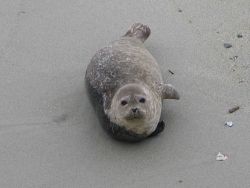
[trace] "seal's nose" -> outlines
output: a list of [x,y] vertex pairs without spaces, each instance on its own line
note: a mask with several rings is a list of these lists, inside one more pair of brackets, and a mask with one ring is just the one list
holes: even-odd
[[136,108],[132,108],[132,112],[135,113],[139,110]]

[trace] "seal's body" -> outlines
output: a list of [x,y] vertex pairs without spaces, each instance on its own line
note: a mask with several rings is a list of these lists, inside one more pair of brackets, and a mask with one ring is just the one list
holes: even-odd
[[162,100],[168,98],[179,99],[179,96],[176,90],[170,85],[164,84],[160,70],[156,61],[152,55],[148,51],[143,44],[150,34],[150,29],[146,26],[138,23],[133,25],[127,33],[118,40],[113,42],[108,46],[101,49],[95,54],[87,68],[85,77],[90,97],[97,107],[98,113],[101,117],[102,123],[108,132],[117,139],[128,141],[139,141],[149,136],[158,134],[160,132],[164,129],[164,122],[160,120],[162,105]]

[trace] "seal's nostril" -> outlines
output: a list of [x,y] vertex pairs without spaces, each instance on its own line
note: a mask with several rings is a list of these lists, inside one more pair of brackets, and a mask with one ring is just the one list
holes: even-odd
[[132,108],[132,112],[136,113],[138,110],[137,108]]

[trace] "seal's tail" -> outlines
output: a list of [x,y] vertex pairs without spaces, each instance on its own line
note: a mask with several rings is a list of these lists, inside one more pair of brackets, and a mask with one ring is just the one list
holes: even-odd
[[143,42],[148,38],[151,32],[149,27],[146,25],[144,25],[140,23],[136,23],[131,26],[131,27],[124,36],[131,37],[135,37],[139,39]]

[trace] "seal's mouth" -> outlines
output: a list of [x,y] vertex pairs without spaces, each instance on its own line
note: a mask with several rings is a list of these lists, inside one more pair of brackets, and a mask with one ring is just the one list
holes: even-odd
[[140,120],[144,118],[144,116],[142,112],[139,112],[135,113],[130,113],[127,115],[125,117],[126,120],[131,120],[129,121],[134,120]]
[[137,120],[144,119],[142,117],[134,116],[129,116],[125,118],[127,119],[125,120]]

